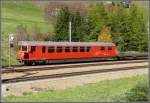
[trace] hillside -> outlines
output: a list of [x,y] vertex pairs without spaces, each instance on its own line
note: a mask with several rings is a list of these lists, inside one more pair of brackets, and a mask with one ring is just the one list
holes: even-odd
[[[22,25],[26,27],[28,32],[32,33],[32,28],[35,24],[36,25],[40,28],[41,33],[43,33],[43,34],[48,31],[53,31],[52,26],[53,25],[49,25],[44,19],[43,13],[41,8],[38,6],[29,2],[22,2],[18,3],[12,2],[11,3],[7,2],[3,2],[2,5],[2,65],[4,65],[8,64],[8,33],[12,32],[15,33],[16,29],[17,26],[21,24]],[[16,53],[14,50],[12,53],[12,60],[11,62],[16,64],[17,63],[16,58]]]

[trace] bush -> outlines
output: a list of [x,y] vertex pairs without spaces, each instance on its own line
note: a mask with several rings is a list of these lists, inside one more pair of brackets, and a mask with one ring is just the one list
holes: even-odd
[[129,101],[148,101],[148,82],[147,81],[143,81],[138,83],[136,84],[138,85],[136,85],[129,91],[125,93],[125,98]]

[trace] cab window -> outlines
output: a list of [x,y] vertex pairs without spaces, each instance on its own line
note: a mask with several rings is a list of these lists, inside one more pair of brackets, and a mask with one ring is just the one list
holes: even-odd
[[27,51],[27,46],[22,46],[22,51]]

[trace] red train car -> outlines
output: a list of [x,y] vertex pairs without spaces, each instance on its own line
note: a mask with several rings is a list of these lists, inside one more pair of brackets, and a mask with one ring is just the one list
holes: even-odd
[[50,62],[54,60],[73,60],[73,61],[78,59],[78,60],[94,58],[109,58],[116,57],[116,45],[112,43],[94,42],[53,42],[31,41],[21,41],[18,43],[19,49],[18,54],[18,58],[19,62],[21,62],[25,64],[34,64],[39,63],[41,62],[46,63]]

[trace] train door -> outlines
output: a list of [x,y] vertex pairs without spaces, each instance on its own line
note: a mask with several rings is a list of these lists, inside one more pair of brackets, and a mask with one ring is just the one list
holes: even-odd
[[43,46],[41,47],[42,49],[41,59],[44,59],[45,61],[46,57],[45,54],[46,56],[45,52],[46,54],[46,46]]
[[112,46],[108,46],[107,49],[108,47],[107,51],[110,57],[111,55],[112,57],[112,52],[113,50]]
[[36,59],[35,52],[36,54],[36,46],[30,46],[30,59]]

